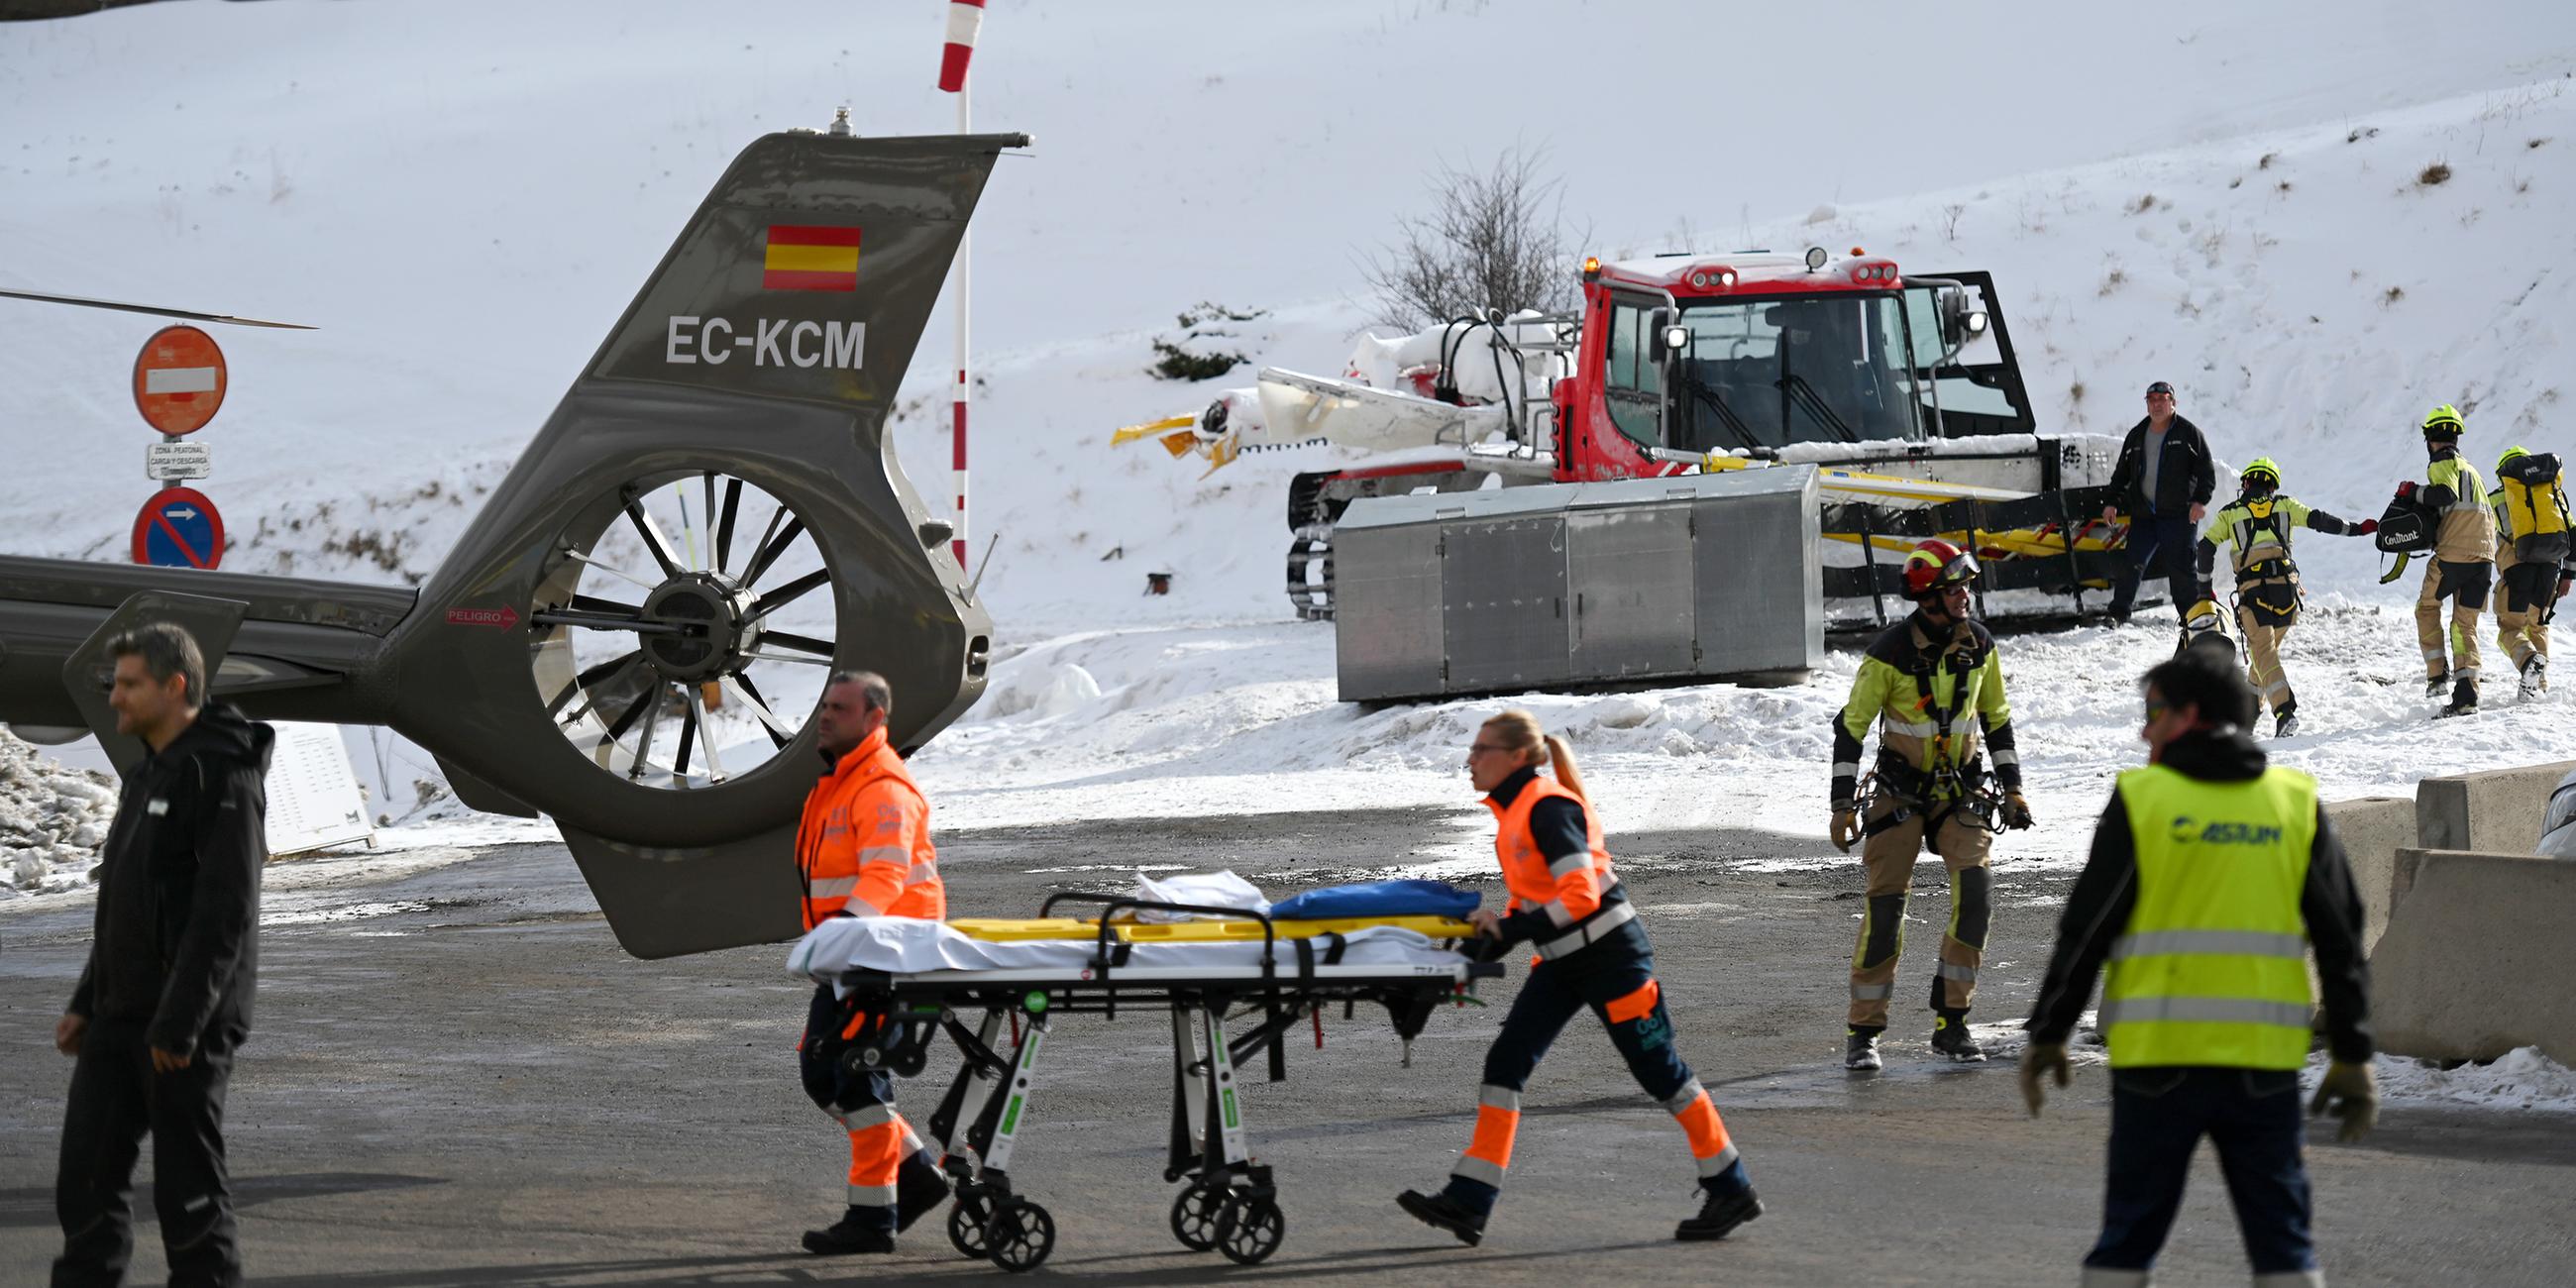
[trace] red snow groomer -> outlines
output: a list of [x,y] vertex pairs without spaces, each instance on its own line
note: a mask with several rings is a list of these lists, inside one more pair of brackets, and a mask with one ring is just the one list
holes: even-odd
[[1837,618],[1886,617],[1891,596],[1900,607],[1903,552],[1934,534],[1975,548],[1988,569],[1979,588],[1990,612],[2081,612],[2081,590],[2107,586],[2120,567],[2125,526],[2098,519],[2118,439],[2094,434],[2039,435],[1989,273],[1907,276],[1891,258],[1814,249],[1799,257],[1762,251],[1583,262],[1577,312],[1464,318],[1397,340],[1365,338],[1341,379],[1262,368],[1257,389],[1229,391],[1200,414],[1120,430],[1113,442],[1157,437],[1176,454],[1194,451],[1221,467],[1246,448],[1321,442],[1400,455],[1391,462],[1294,476],[1288,496],[1288,592],[1301,618],[1332,617],[1332,527],[1352,500],[1371,496],[1647,477],[1798,463],[1819,466],[1827,611]]

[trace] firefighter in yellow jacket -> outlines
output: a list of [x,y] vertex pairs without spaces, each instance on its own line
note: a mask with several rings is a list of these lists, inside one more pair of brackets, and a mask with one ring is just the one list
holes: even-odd
[[2545,690],[2548,655],[2547,627],[2556,602],[2567,593],[2576,567],[2576,549],[2571,549],[2569,508],[2561,482],[2561,464],[2554,454],[2533,454],[2518,446],[2508,448],[2497,461],[2498,483],[2487,495],[2497,526],[2496,564],[2498,571],[2497,640],[2520,675],[2519,698],[2530,701]]
[[[927,802],[886,737],[892,697],[885,679],[870,672],[839,672],[830,677],[813,720],[824,771],[805,803],[795,848],[806,929],[837,916],[945,919],[945,896],[929,834]],[[892,1252],[894,1235],[943,1202],[950,1191],[934,1159],[895,1109],[892,1078],[885,1072],[844,1067],[841,1055],[877,1018],[847,1007],[828,983],[815,991],[798,1051],[804,1090],[847,1131],[851,1155],[845,1214],[833,1226],[804,1234],[803,1247],[821,1255]]]
[[2298,731],[2297,701],[2280,658],[2280,648],[2301,610],[2304,592],[2291,553],[2292,530],[2302,527],[2330,534],[2368,536],[2378,529],[2375,518],[2351,523],[2282,494],[2279,466],[2268,457],[2257,457],[2240,471],[2240,496],[2213,515],[2196,548],[2202,600],[2215,600],[2213,569],[2219,545],[2232,545],[2237,618],[2250,663],[2247,677],[2275,714],[2275,737],[2290,736]]
[[[2416,607],[2418,635],[2426,670],[2428,699],[2451,695],[2442,716],[2473,714],[2478,709],[2479,650],[2477,640],[2478,616],[2486,606],[2495,569],[2496,523],[2487,505],[2485,484],[2457,446],[2464,427],[2460,411],[2446,403],[2430,411],[2421,426],[2430,460],[2425,485],[2416,495],[2437,517],[2436,539]],[[2440,606],[2445,597],[2452,601],[2447,658]]]
[[[1882,633],[1866,650],[1844,710],[1833,720],[1832,839],[1844,851],[1861,842],[1866,876],[1865,914],[1850,972],[1846,1067],[1860,1071],[1881,1068],[1878,1036],[1885,1030],[1902,946],[1902,925],[1916,859],[1927,844],[1942,858],[1951,878],[1952,906],[1930,987],[1934,1051],[1960,1062],[1986,1058],[1965,1025],[1992,918],[1990,844],[1999,827],[2031,826],[1994,637],[1970,617],[1970,589],[1980,570],[1975,556],[1941,540],[1929,540],[1909,554],[1902,576],[1918,610]],[[1874,722],[1879,728],[1879,752],[1866,799],[1859,787],[1862,740]],[[1995,787],[1988,787],[1980,734],[1992,761]]]

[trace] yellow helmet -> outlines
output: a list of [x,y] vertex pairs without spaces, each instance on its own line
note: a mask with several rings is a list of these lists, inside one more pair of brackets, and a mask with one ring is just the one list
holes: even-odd
[[2497,472],[2502,475],[2510,463],[2515,460],[2530,455],[2524,447],[2516,445],[2507,448],[2500,456],[2497,463]]
[[2463,414],[2453,405],[2446,403],[2436,407],[2423,418],[2421,427],[2425,436],[2456,438],[2464,431]]
[[2277,463],[2270,457],[2256,457],[2245,465],[2240,472],[2240,481],[2250,484],[2259,479],[2267,482],[2274,490],[2281,486],[2281,475]]

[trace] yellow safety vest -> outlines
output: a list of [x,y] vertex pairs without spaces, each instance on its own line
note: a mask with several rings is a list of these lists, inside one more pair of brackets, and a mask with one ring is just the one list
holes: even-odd
[[2305,966],[2307,938],[2300,906],[2315,831],[2317,790],[2313,777],[2275,766],[2253,780],[2216,782],[2195,779],[2162,765],[2121,772],[2117,789],[2130,821],[2136,857],[2137,895],[2127,928],[2113,946],[2100,1018],[2114,1068],[2189,1065],[2288,1070],[2302,1067],[2310,1044],[2312,1001]]

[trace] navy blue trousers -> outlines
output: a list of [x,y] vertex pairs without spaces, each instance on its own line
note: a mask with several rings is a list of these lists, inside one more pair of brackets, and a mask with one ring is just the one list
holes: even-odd
[[2130,514],[2130,530],[2126,547],[2132,561],[2114,587],[2111,612],[2124,616],[2129,613],[2142,578],[2157,576],[2167,577],[2169,594],[2178,617],[2195,601],[2198,581],[2193,553],[2198,533],[2187,511],[2175,515]]
[[2301,1272],[2316,1268],[2311,1231],[2311,1192],[2302,1159],[2303,1124],[2296,1072],[2208,1067],[2162,1067],[2115,1071],[2102,1235],[2083,1264],[2108,1269],[2151,1269],[2178,1211],[2197,1143],[2206,1135],[2215,1146],[2254,1275]]

